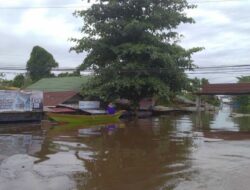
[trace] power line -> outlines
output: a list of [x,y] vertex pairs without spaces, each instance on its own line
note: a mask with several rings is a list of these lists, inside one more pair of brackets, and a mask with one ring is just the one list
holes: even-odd
[[223,65],[213,66],[203,67],[199,67],[195,68],[196,70],[199,69],[213,69],[224,68],[228,68],[243,67],[250,67],[250,64],[243,64],[239,65]]
[[[18,67],[13,67],[15,68],[11,67],[0,67],[0,73],[2,71],[6,72],[4,71],[26,71],[26,68]],[[68,72],[73,71],[77,70],[75,69],[77,68],[55,68],[51,70],[54,71],[70,71]]]
[[224,74],[222,75],[227,74],[234,74],[247,73],[245,74],[249,73],[250,75],[250,70],[246,70],[248,71],[228,71],[224,72],[226,71],[216,72],[202,72],[204,73],[200,72],[196,72],[198,73],[192,72],[194,73],[186,72],[185,71],[186,74],[195,75],[199,75],[214,74]]
[[245,2],[250,0],[202,0],[200,1],[189,1],[189,3],[199,4],[206,3],[216,3],[231,2],[242,2],[246,1]]
[[[206,69],[221,68],[227,68],[234,67],[232,68],[237,67],[250,67],[250,64],[241,64],[239,65],[236,64],[232,65],[222,65],[206,66],[197,66],[199,67],[193,69],[197,70],[195,69]],[[25,65],[15,64],[7,64],[1,67],[0,65],[0,68],[4,68],[9,67],[13,68],[17,67],[21,68],[20,67],[24,68],[26,67]],[[62,68],[75,68],[73,67],[59,67]]]
[[15,10],[20,9],[20,10],[25,9],[73,9],[84,8],[84,6],[83,5],[79,6],[81,5],[77,5],[75,6],[20,6],[16,7],[12,6],[0,6],[0,9],[9,10],[13,10],[11,9]]
[[[235,71],[239,70],[241,71],[248,70],[250,69],[250,65],[236,65],[232,66],[219,66],[207,67],[203,67],[193,68],[195,69],[188,71],[191,72],[196,72],[194,71],[201,72],[222,71]],[[143,68],[141,69],[121,69],[121,70],[130,72],[131,71],[136,71],[134,70],[141,71],[158,70],[169,70],[169,68]],[[0,67],[0,69],[12,70],[21,69],[26,69],[26,67],[24,66],[12,65],[4,66]],[[77,68],[78,67],[59,67],[55,69],[59,69],[73,70]],[[218,70],[219,69],[221,70]]]
[[[221,66],[201,67],[195,68],[192,70],[186,71],[187,74],[230,74],[245,73],[250,72],[250,65],[219,65]],[[134,73],[145,72],[160,73],[169,70],[168,68],[144,68],[142,69],[121,69],[120,72],[123,73]],[[11,65],[6,66],[2,66],[1,65],[0,70],[5,71],[26,71],[26,67],[25,66]],[[52,69],[54,71],[74,71],[78,68],[76,67],[60,67]],[[92,70],[87,70],[90,71]]]
[[[0,9],[10,10],[12,9],[16,10],[14,9],[71,9],[86,8],[86,6],[82,5],[63,5],[65,6],[61,5],[63,6],[0,6]],[[202,1],[190,1],[189,3],[199,4],[206,3],[215,3],[232,2],[245,2],[250,0],[204,0]]]

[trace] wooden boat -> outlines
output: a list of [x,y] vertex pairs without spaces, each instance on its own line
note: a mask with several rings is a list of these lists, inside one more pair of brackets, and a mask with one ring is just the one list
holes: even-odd
[[120,111],[113,115],[104,114],[106,115],[79,115],[65,114],[51,113],[47,113],[48,117],[53,120],[60,123],[67,123],[77,125],[91,125],[102,124],[119,122],[119,118],[120,118],[124,111]]

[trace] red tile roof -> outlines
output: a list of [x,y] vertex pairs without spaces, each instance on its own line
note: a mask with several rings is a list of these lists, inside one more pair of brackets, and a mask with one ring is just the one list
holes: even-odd
[[51,112],[56,113],[73,113],[77,111],[69,108],[51,108]]
[[65,91],[63,92],[44,92],[44,106],[55,106],[63,103],[74,96],[77,95],[77,92],[71,91]]
[[226,83],[222,84],[211,84],[205,85],[203,86],[201,91],[198,93],[196,94],[207,95],[235,95],[246,94],[250,94],[250,83]]

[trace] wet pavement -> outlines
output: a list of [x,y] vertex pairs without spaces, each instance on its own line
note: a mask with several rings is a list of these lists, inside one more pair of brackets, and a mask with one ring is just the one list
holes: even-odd
[[187,114],[173,114],[165,116],[123,122],[107,126],[99,126],[88,128],[84,126],[80,126],[73,129],[66,126],[57,126],[51,127],[34,125],[20,126],[8,131],[5,126],[0,126],[0,190],[17,190],[21,189],[30,190],[36,189],[61,190],[128,190],[197,190],[244,190],[249,189],[250,183],[250,117],[236,118],[230,117],[230,107],[224,107],[217,113]]

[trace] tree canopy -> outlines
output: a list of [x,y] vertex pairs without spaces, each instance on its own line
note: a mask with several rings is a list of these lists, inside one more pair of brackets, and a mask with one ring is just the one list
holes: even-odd
[[13,82],[12,82],[14,87],[16,87],[20,88],[24,86],[25,82],[25,76],[22,74],[18,74],[18,76],[17,74],[13,80]]
[[204,78],[198,79],[200,78],[194,77],[196,78],[190,79],[188,81],[189,83],[186,88],[187,91],[192,93],[196,93],[201,90],[201,88],[205,85],[209,84],[209,83],[208,79]]
[[84,51],[88,53],[83,63],[79,68],[81,70],[92,69],[95,74],[89,84],[83,91],[86,95],[97,96],[107,100],[111,100],[117,98],[125,98],[136,101],[142,98],[155,96],[162,97],[167,97],[169,93],[179,91],[186,85],[187,77],[184,71],[187,69],[192,69],[194,65],[190,55],[202,49],[200,48],[185,49],[179,45],[180,35],[175,31],[180,24],[185,23],[194,23],[194,20],[185,14],[185,10],[195,8],[195,6],[191,5],[185,0],[102,0],[95,1],[89,9],[75,12],[75,15],[83,18],[84,22],[82,29],[83,37],[80,39],[71,39],[77,44],[70,49],[80,53]]
[[58,66],[58,64],[50,53],[43,48],[38,46],[34,46],[36,47],[33,47],[31,54],[26,66],[29,75],[32,80],[33,81],[37,81],[42,78],[46,77],[50,77],[52,76],[51,72],[52,68],[54,68]]
[[[240,95],[242,96],[238,96],[234,97],[234,100],[236,104],[237,104],[239,109],[238,111],[245,113],[250,113],[250,96],[248,95]],[[237,77],[238,81],[238,83],[250,83],[250,76],[240,76],[242,77]]]
[[56,77],[67,77],[80,76],[80,72],[76,71],[75,71],[71,73],[68,72],[64,73],[57,74],[59,75]]
[[250,81],[250,76],[240,76],[242,77],[237,77],[238,81],[238,83],[249,83]]

